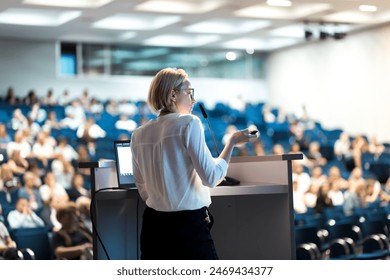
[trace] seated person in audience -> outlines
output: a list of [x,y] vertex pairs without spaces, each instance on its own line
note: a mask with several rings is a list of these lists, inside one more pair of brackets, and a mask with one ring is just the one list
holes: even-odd
[[349,177],[348,180],[350,184],[353,183],[357,183],[361,184],[366,185],[366,181],[363,177],[363,172],[361,168],[359,167],[355,167],[351,172]]
[[332,200],[329,196],[330,186],[328,182],[325,182],[325,183],[321,185],[318,191],[318,197],[317,195],[316,205],[314,209],[316,213],[324,213],[324,212],[326,208],[330,208],[334,206]]
[[104,130],[95,122],[94,118],[90,117],[77,129],[77,136],[82,143],[86,145],[87,145],[89,152],[93,155],[95,154],[96,144],[96,140],[99,138],[104,138],[106,135],[106,131]]
[[67,105],[71,104],[72,100],[71,98],[68,90],[64,90],[60,97],[58,99],[58,104],[62,106],[69,106]]
[[384,145],[379,143],[377,138],[374,134],[370,139],[370,141],[368,144],[368,152],[369,152],[374,155],[376,159],[385,151],[385,147]]
[[51,172],[47,172],[45,176],[44,183],[43,185],[39,187],[39,192],[44,203],[48,204],[51,199],[55,197],[57,197],[62,200],[67,201],[69,200],[68,194],[63,186],[57,182],[55,175]]
[[[90,162],[93,157],[89,152],[89,151],[86,146],[87,145],[81,144],[79,144],[76,149],[78,156],[78,162]],[[88,168],[78,168],[77,166],[76,171],[76,172],[89,176],[90,174],[90,169]]]
[[32,156],[41,161],[45,168],[49,167],[48,166],[48,161],[54,158],[54,149],[52,145],[45,140],[47,140],[47,136],[42,132],[40,132],[37,136],[36,142],[33,144],[32,149]]
[[41,209],[43,205],[42,199],[38,188],[35,184],[36,182],[36,176],[31,172],[26,172],[23,177],[24,185],[19,189],[18,193],[18,197],[21,198],[25,198],[27,201],[31,209],[35,211]]
[[[65,107],[65,114],[66,118],[63,120],[65,125],[66,125],[70,128],[75,130],[81,125],[85,122],[86,117],[85,110],[81,103],[79,99],[76,99],[71,102],[71,104]],[[66,122],[66,119],[69,118]]]
[[272,154],[275,155],[282,155],[286,152],[285,151],[282,145],[280,144],[274,144],[272,148]]
[[304,132],[304,126],[296,120],[294,120],[289,123],[289,131],[294,138],[294,142],[298,143],[300,150],[304,150],[308,149],[309,145],[309,141],[306,138]]
[[314,209],[316,205],[318,194],[319,187],[314,187],[314,185],[310,185],[309,189],[304,193],[304,202],[307,208],[309,208]]
[[84,176],[78,173],[74,175],[72,183],[72,188],[67,191],[70,199],[71,201],[75,201],[81,196],[91,197],[90,196],[90,191],[85,188],[84,183]]
[[327,176],[323,174],[323,171],[321,166],[315,166],[311,171],[311,184],[314,189],[315,192],[317,192],[321,185],[327,182]]
[[85,228],[88,229],[91,234],[93,229],[91,216],[90,213],[91,200],[89,197],[85,196],[79,196],[75,202],[77,210],[78,210],[78,214],[80,221]]
[[52,131],[53,129],[58,130],[62,128],[62,125],[60,120],[58,120],[56,111],[49,111],[47,118],[44,123],[43,127],[49,127]]
[[352,150],[353,150],[355,167],[362,167],[362,153],[364,153],[368,151],[368,145],[367,141],[363,135],[362,134],[358,134],[353,140],[351,144]]
[[40,102],[38,101],[31,106],[31,110],[29,111],[27,115],[33,123],[42,124],[47,118],[47,114],[46,110],[42,108]]
[[56,178],[58,183],[60,184],[67,190],[71,188],[72,180],[75,173],[75,169],[71,161],[64,160],[64,155],[62,154],[57,154],[55,161],[54,159],[51,165],[51,169]]
[[20,152],[20,150],[14,149],[7,163],[9,167],[12,171],[14,174],[19,175],[24,174],[27,170],[29,166],[29,163],[25,158],[21,157]]
[[329,168],[328,181],[331,185],[335,183],[337,183],[341,191],[348,189],[349,188],[349,184],[347,180],[342,177],[341,174],[339,167],[335,166],[332,166]]
[[137,114],[138,110],[137,106],[134,103],[127,99],[123,98],[119,103],[118,106],[118,110],[119,114],[127,114],[132,116]]
[[48,89],[46,96],[43,98],[42,103],[43,104],[47,105],[48,106],[53,106],[58,104],[58,101],[54,94],[53,89]]
[[294,180],[293,183],[293,199],[294,211],[297,213],[305,213],[307,212],[307,208],[304,199],[304,193],[298,190],[298,181]]
[[330,185],[330,190],[328,194],[329,198],[332,200],[332,204],[335,206],[342,206],[344,203],[344,195],[340,188],[340,184],[336,181],[335,181],[331,184]]
[[388,202],[390,201],[390,177],[389,177],[386,182],[384,186],[382,192],[381,190],[380,197],[381,201]]
[[100,116],[100,114],[104,111],[104,107],[102,103],[97,98],[93,97],[92,97],[90,101],[90,107],[89,112],[95,115],[96,116]]
[[115,128],[119,130],[126,130],[130,132],[131,132],[138,127],[137,123],[134,120],[130,119],[128,115],[122,113],[120,116],[119,121],[118,119],[115,123]]
[[378,202],[380,201],[381,185],[379,181],[375,179],[371,178],[368,178],[366,181],[366,185],[367,189],[366,191],[365,202],[368,204]]
[[20,152],[21,157],[26,158],[30,156],[31,154],[31,146],[24,135],[23,131],[16,131],[14,135],[13,141],[9,142],[7,146],[7,154],[8,158],[10,158],[14,150],[19,150]]
[[11,87],[10,86],[7,90],[6,96],[4,97],[4,101],[5,103],[13,106],[20,105],[21,103],[21,102],[20,98],[16,96],[14,89]]
[[7,146],[12,140],[7,131],[7,127],[6,127],[5,123],[0,122],[0,153],[2,153],[6,152]]
[[359,181],[354,181],[349,184],[349,188],[344,193],[344,201],[343,210],[345,215],[349,216],[353,214],[355,209],[365,207],[366,205],[365,201],[366,191],[366,187],[365,182]]
[[311,184],[311,181],[310,176],[308,173],[304,172],[304,169],[302,165],[298,163],[294,163],[294,161],[293,160],[292,167],[292,172],[293,172],[292,176],[293,180],[297,181],[298,183],[298,187],[297,191],[303,194],[304,193],[308,190]]
[[27,127],[28,127],[28,121],[26,117],[22,112],[20,108],[16,108],[13,112],[12,116],[10,120],[10,125],[12,130],[16,131],[20,131]]
[[357,163],[359,160],[359,156],[357,152],[352,149],[350,138],[349,134],[346,132],[342,132],[339,137],[335,142],[334,147],[334,154],[337,158],[343,162],[350,172],[356,165],[356,161]]
[[16,243],[13,241],[4,223],[0,221],[0,259],[4,258],[4,255],[10,254],[6,252],[8,251],[11,250],[16,252],[17,248]]
[[77,215],[77,211],[75,206],[70,205],[66,207],[59,208],[56,215],[58,220],[62,226],[60,230],[54,233],[51,238],[51,242],[54,253],[57,259],[66,259],[70,260],[85,259],[92,259],[92,236],[89,231],[79,222],[79,218]]
[[[19,177],[15,176],[15,175],[12,170],[8,163],[3,163],[0,167],[0,191],[4,191],[4,192],[9,194],[13,191],[17,191],[21,186],[21,183]],[[9,196],[8,200],[10,200],[9,203],[13,199]]]
[[314,166],[313,165],[308,159],[306,156],[301,150],[300,144],[298,142],[294,142],[290,147],[290,152],[288,153],[294,154],[298,153],[302,154],[303,158],[297,162],[299,163],[306,167],[310,169]]
[[42,227],[45,225],[43,220],[31,209],[28,199],[22,197],[17,200],[16,209],[10,211],[7,217],[8,225],[9,223],[10,228],[14,229],[23,228],[31,228]]
[[67,206],[69,201],[60,196],[55,196],[51,198],[50,198],[47,203],[45,203],[41,212],[40,211],[40,216],[44,222],[46,226],[50,228],[52,232],[56,232],[61,229],[62,225],[61,224],[57,219],[56,215],[57,211],[59,208]]
[[55,157],[57,157],[61,155],[63,160],[71,162],[71,161],[76,160],[78,159],[78,155],[76,150],[68,143],[68,139],[66,137],[62,136],[61,136],[59,137],[58,138],[58,143],[57,145],[54,149]]
[[117,116],[119,114],[118,107],[118,102],[115,100],[111,98],[108,101],[106,106],[105,107],[105,111],[112,116]]
[[306,155],[308,159],[313,165],[314,166],[322,166],[327,164],[327,159],[321,154],[320,149],[320,143],[315,141],[309,144],[309,149]]

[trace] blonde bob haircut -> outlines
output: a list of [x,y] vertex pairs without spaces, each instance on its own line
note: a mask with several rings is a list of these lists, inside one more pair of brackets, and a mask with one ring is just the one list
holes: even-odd
[[183,69],[171,68],[166,68],[159,71],[153,79],[150,86],[147,101],[150,108],[154,113],[158,113],[162,110],[170,111],[171,112],[174,106],[172,98],[172,91],[181,87],[183,82],[188,79],[188,75]]

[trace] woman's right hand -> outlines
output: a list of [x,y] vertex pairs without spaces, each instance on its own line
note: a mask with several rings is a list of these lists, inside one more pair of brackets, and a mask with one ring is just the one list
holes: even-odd
[[260,133],[253,134],[252,135],[247,127],[246,129],[237,131],[232,134],[231,139],[230,139],[233,145],[235,146],[246,143],[251,139],[258,138],[259,134]]

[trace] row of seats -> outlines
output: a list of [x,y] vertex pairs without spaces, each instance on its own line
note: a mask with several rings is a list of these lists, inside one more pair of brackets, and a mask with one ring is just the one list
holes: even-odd
[[348,216],[341,214],[336,215],[334,210],[333,215],[328,213],[323,215],[313,214],[318,216],[316,223],[309,219],[307,223],[299,223],[300,217],[296,218],[295,234],[297,259],[386,259],[390,257],[390,247],[389,243],[390,233],[390,204],[389,206],[377,208],[363,208],[355,211],[354,215]]

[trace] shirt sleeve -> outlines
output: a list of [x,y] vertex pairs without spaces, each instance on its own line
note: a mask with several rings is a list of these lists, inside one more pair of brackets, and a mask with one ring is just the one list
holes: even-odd
[[197,173],[201,179],[203,185],[210,187],[215,187],[226,175],[228,164],[224,159],[220,158],[213,158],[211,153],[206,144],[203,126],[199,118],[194,117],[189,123],[186,129],[184,136],[185,145],[187,149],[189,155]]

